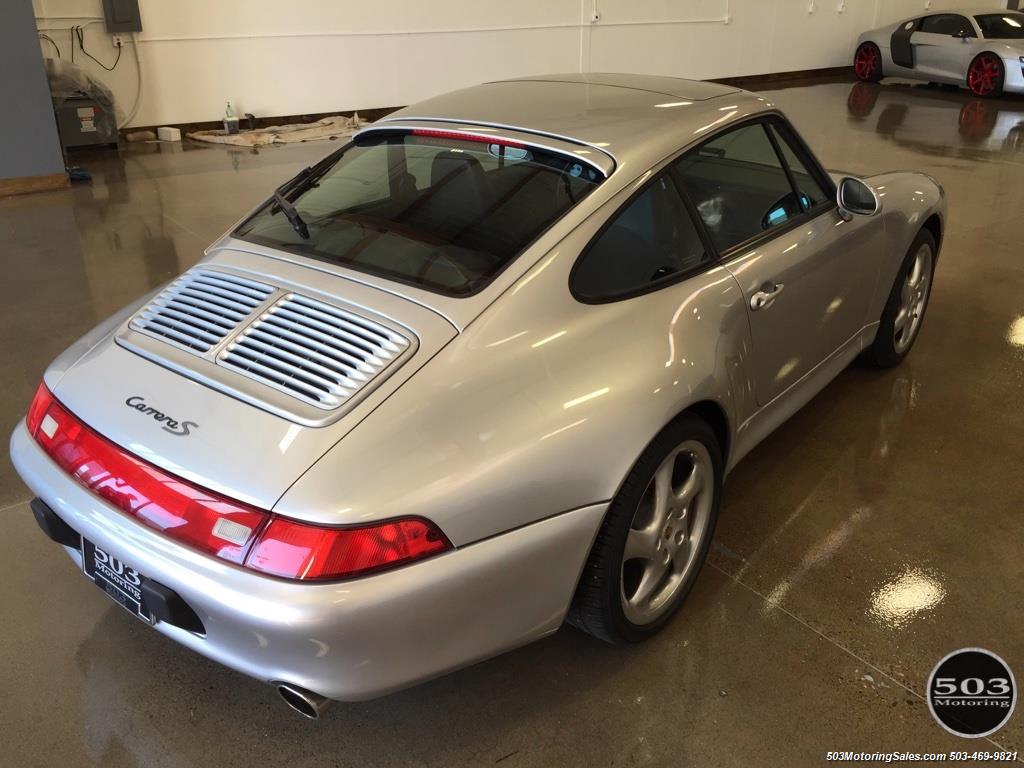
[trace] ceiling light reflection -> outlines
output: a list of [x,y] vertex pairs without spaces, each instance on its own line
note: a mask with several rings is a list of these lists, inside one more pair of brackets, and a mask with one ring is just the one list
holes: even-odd
[[872,593],[869,614],[878,620],[896,629],[901,628],[916,616],[937,606],[946,597],[946,590],[937,577],[918,568],[907,568],[899,576],[880,587]]
[[1024,315],[1021,315],[1011,322],[1006,335],[1007,341],[1012,345],[1020,347],[1024,347]]
[[567,331],[566,330],[562,330],[531,345],[532,348],[537,348],[554,340],[562,336],[566,335]]
[[584,418],[555,430],[539,438],[541,442],[560,433],[566,431],[582,424],[588,419]]
[[488,348],[500,345],[520,337],[524,335],[529,332],[524,330],[511,336],[490,343],[486,345]]
[[563,404],[563,409],[568,409],[576,406],[598,397],[605,395],[611,390],[608,386],[586,394],[571,400]]

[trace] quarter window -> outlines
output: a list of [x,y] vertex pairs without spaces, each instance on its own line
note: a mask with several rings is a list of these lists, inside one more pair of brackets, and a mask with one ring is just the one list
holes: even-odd
[[683,156],[675,165],[717,249],[724,251],[767,230],[783,225],[806,210],[790,184],[789,178],[763,124],[753,123],[723,134]]
[[653,182],[631,202],[593,242],[577,263],[572,277],[574,294],[586,299],[606,299],[637,292],[670,276],[690,271],[708,261],[709,256],[675,184],[666,173]]
[[985,38],[998,39],[1024,39],[1024,14],[1013,12],[978,15],[974,17],[980,27]]

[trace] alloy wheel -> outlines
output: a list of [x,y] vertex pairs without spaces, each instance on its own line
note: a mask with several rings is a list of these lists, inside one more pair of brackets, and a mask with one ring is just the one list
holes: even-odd
[[971,64],[968,74],[968,84],[971,91],[978,96],[988,96],[994,93],[998,85],[1001,74],[1001,66],[998,59],[990,54],[983,54],[975,59]]
[[879,66],[879,52],[874,46],[869,43],[865,43],[856,51],[854,62],[855,75],[861,80],[867,81],[873,79]]
[[671,451],[654,474],[635,512],[627,537],[621,565],[620,592],[622,608],[626,618],[635,625],[649,625],[671,607],[677,594],[695,568],[699,567],[699,555],[704,536],[708,533],[714,496],[714,467],[707,447],[695,440],[688,440]]
[[932,275],[933,256],[931,246],[925,243],[918,250],[901,288],[900,307],[894,319],[894,348],[897,353],[901,354],[909,348],[920,327],[928,297],[929,287]]

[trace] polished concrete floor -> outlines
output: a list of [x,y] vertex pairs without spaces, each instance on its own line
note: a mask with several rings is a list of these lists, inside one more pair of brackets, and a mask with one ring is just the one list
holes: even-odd
[[[922,696],[929,670],[946,653],[964,646],[984,646],[1004,656],[1024,683],[1024,220],[1024,100],[977,102],[960,93],[896,84],[874,86],[828,83],[772,91],[828,167],[865,174],[890,169],[921,169],[940,179],[949,194],[950,220],[928,316],[914,352],[901,368],[883,373],[854,365],[742,463],[728,482],[713,554],[682,614],[658,638],[635,648],[609,648],[567,628],[539,643],[403,693],[360,705],[336,705],[319,724],[301,720],[284,708],[272,690],[207,661],[135,621],[88,583],[32,522],[27,493],[4,455],[0,460],[0,607],[0,766],[458,766],[809,765],[823,763],[827,750],[1024,749],[1024,707],[990,741],[970,742],[948,735],[932,721]],[[22,415],[47,362],[79,334],[130,299],[192,264],[211,241],[276,184],[332,147],[321,143],[248,152],[216,147],[135,145],[118,159],[83,158],[95,180],[67,191],[0,201],[4,298],[0,306],[0,432],[7,434]]]

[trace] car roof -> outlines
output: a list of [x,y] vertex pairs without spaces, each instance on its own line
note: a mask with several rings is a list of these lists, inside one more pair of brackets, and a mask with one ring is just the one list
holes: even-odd
[[915,19],[941,15],[961,15],[965,16],[988,15],[998,15],[1010,13],[1020,13],[1021,11],[1003,8],[981,7],[969,7],[967,8],[943,9],[930,9],[912,16],[907,17],[907,19]]
[[453,123],[496,127],[557,138],[594,147],[612,157],[618,167],[625,164],[649,166],[716,127],[773,107],[766,99],[731,86],[679,78],[629,74],[573,73],[534,76],[489,82],[431,98],[392,113],[381,123]]
[[[946,13],[957,13],[963,15],[1001,15],[1011,13],[1020,13],[1021,11],[1015,9],[984,7],[971,7],[952,11],[943,11]],[[936,15],[937,12],[929,11],[926,15]]]

